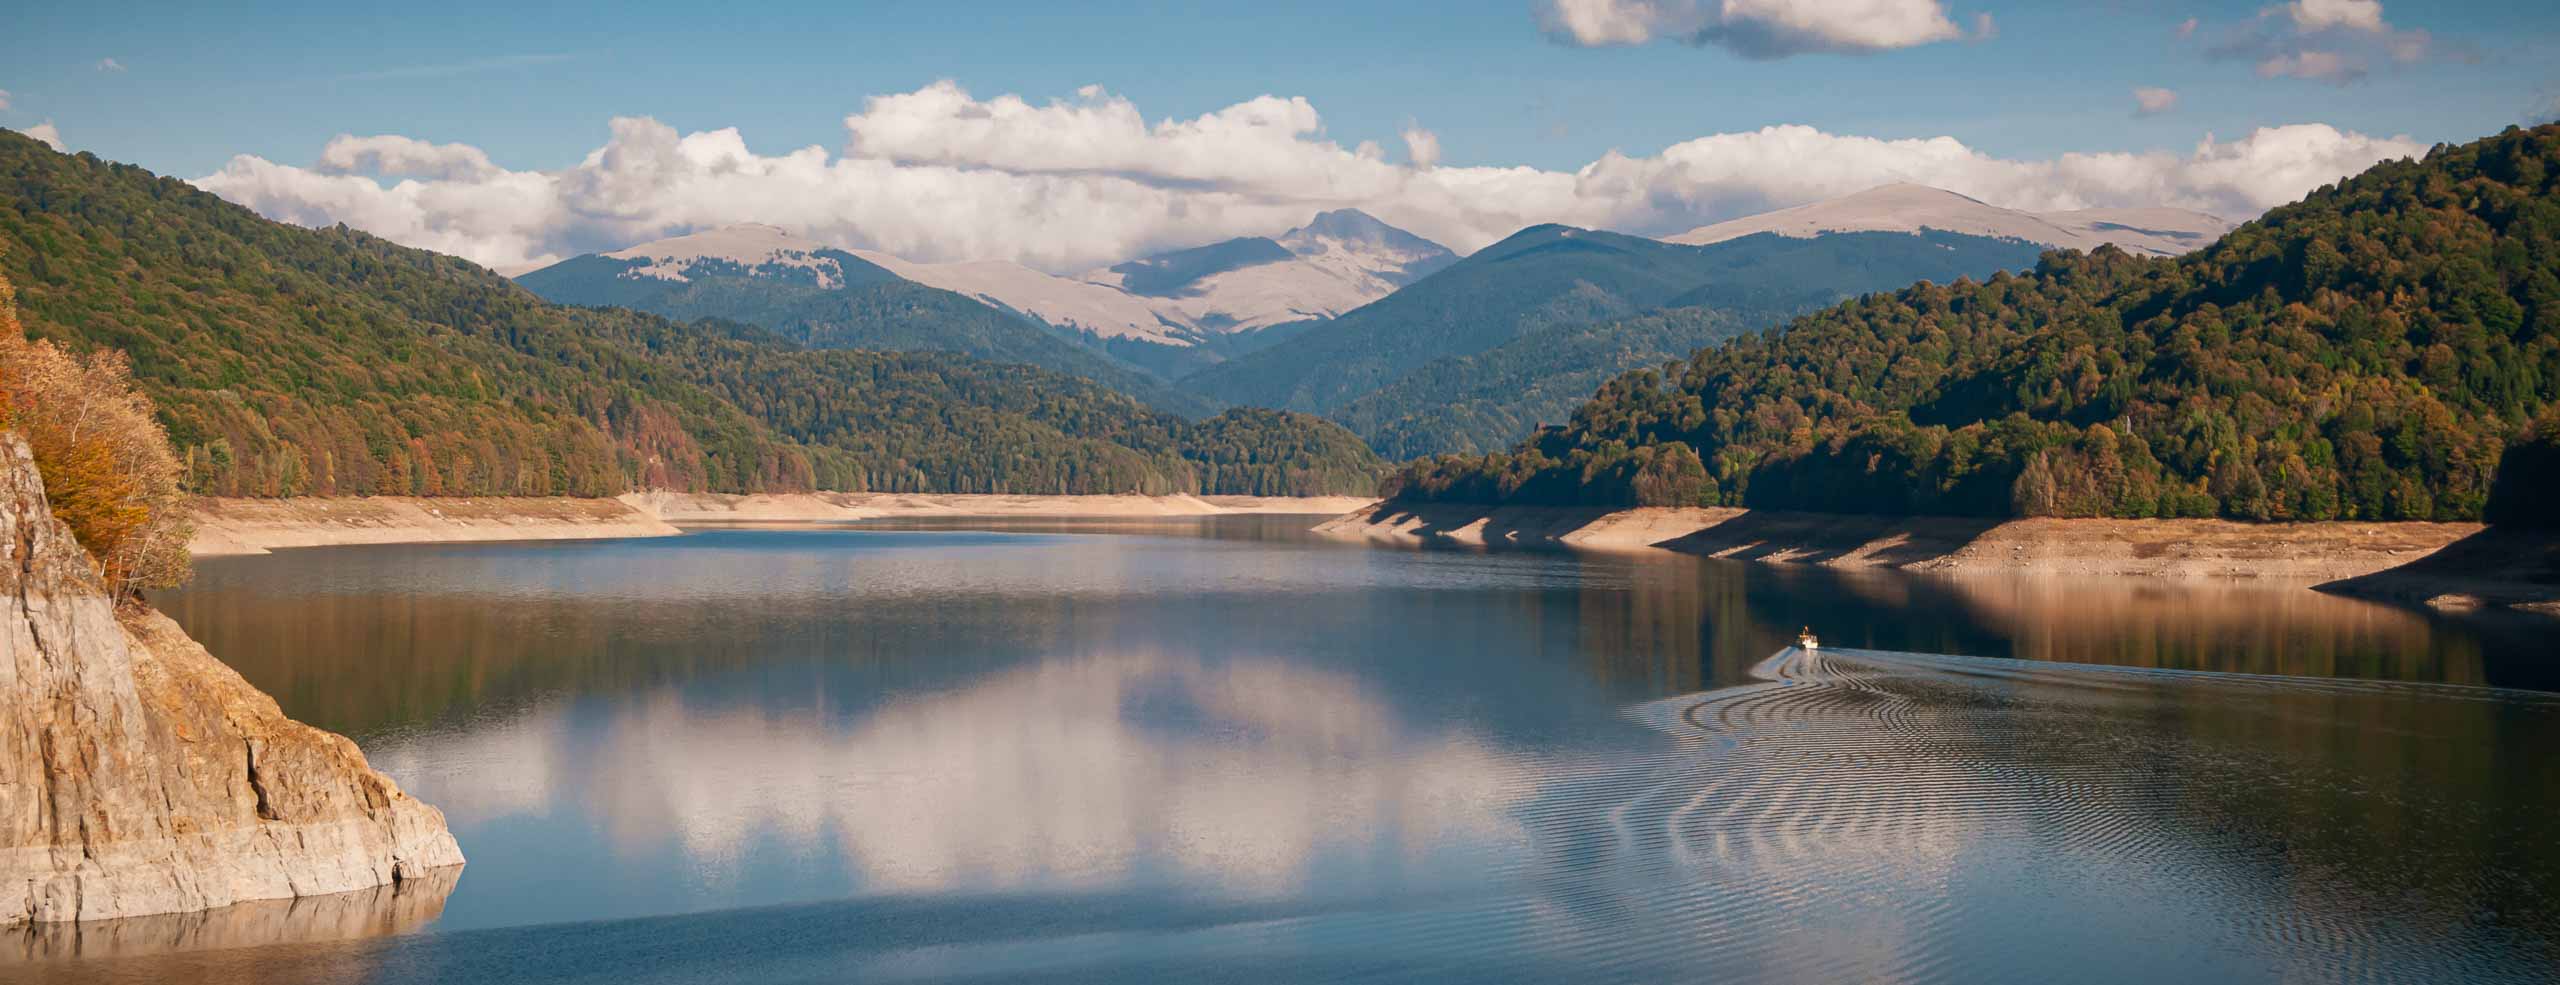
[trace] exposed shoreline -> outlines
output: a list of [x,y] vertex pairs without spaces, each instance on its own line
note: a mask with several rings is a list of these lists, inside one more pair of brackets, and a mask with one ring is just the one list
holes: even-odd
[[302,497],[285,499],[201,498],[195,501],[196,532],[189,549],[197,557],[265,554],[283,548],[385,544],[617,538],[673,535],[681,532],[675,526],[614,499],[538,498]]
[[1740,509],[1486,507],[1383,504],[1343,515],[1316,528],[1322,535],[1377,543],[1559,548],[1608,552],[1656,550],[1764,562],[1932,572],[2283,581],[2353,596],[2451,609],[2506,606],[2560,615],[2560,537],[2541,531],[2488,530],[2476,523],[2335,522],[2259,524],[2217,520],[2017,519],[1852,516],[1771,512]]
[[407,543],[450,543],[672,536],[683,532],[678,525],[744,522],[833,522],[906,516],[1169,517],[1255,513],[1337,515],[1373,504],[1368,497],[1139,496],[1135,495],[1064,496],[850,493],[740,495],[651,492],[606,499],[551,497],[305,497],[285,499],[201,498],[194,505],[198,528],[190,549],[198,557],[253,555],[284,548]]
[[659,492],[626,494],[618,499],[636,510],[669,523],[840,521],[898,517],[958,517],[981,516],[1068,518],[1119,517],[1171,517],[1258,513],[1336,516],[1375,505],[1375,497],[1279,497],[1211,496],[941,494],[937,493],[812,493],[744,495]]
[[1260,513],[1334,516],[1314,529],[1330,537],[1384,544],[1537,547],[1609,552],[1654,550],[1765,562],[1932,572],[2299,582],[2331,593],[2452,610],[2504,606],[2560,615],[2560,534],[2487,529],[2474,523],[2337,522],[2261,524],[2216,520],[2017,519],[1848,516],[1737,509],[1404,506],[1357,497],[1095,496],[857,493],[745,495],[650,492],[609,499],[345,497],[198,500],[194,553],[203,557],[266,553],[279,548],[376,544],[591,539],[676,535],[683,525],[852,521],[904,517],[1138,518]]

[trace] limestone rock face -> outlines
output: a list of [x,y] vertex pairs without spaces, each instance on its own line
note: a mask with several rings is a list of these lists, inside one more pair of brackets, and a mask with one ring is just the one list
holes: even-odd
[[351,740],[299,723],[156,611],[114,604],[69,529],[52,515],[27,446],[16,435],[0,431],[0,925],[116,918],[200,910],[245,901],[345,892],[417,877],[464,861],[440,814],[373,770]]
[[318,896],[249,901],[215,909],[101,921],[29,924],[0,934],[0,981],[14,981],[11,966],[75,959],[95,960],[216,950],[346,941],[407,933],[438,919],[463,867],[451,865],[416,877],[364,890]]

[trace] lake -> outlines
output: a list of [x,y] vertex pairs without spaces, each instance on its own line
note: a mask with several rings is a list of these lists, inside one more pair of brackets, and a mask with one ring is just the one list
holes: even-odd
[[[2554,980],[2560,960],[2560,663],[2547,619],[2424,614],[2288,588],[2078,579],[1942,579],[1662,557],[1378,549],[1311,538],[1306,517],[1099,523],[966,522],[700,531],[676,539],[322,549],[210,561],[161,607],[299,719],[358,738],[376,765],[445,813],[470,862],[457,876],[370,893],[0,937],[0,979],[46,982],[1555,981]],[[1808,624],[1825,648],[1789,648]]]

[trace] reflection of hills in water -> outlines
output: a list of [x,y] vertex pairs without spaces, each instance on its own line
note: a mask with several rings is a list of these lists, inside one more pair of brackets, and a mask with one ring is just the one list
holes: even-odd
[[[1999,574],[1915,576],[1892,572],[1787,570],[1769,581],[1784,597],[1769,604],[1799,609],[1834,645],[1872,645],[1911,650],[1999,654],[2021,659],[2162,669],[2459,684],[2490,684],[2480,626],[2504,621],[2495,614],[2462,628],[2426,614],[2307,590],[2301,584],[2118,578],[2064,578]],[[1815,581],[1860,600],[1859,606],[1825,611],[1801,603],[1827,594],[1806,584]],[[1907,618],[1925,611],[1939,618]]]
[[[433,933],[310,953],[385,981],[1004,977],[1037,968],[1067,980],[1183,979],[1248,969],[1274,980],[1841,979],[1973,980],[2534,977],[2550,958],[2560,883],[2546,821],[2560,812],[2558,697],[2437,684],[2501,683],[2532,655],[2475,624],[2305,593],[2175,583],[1957,581],[1699,561],[1377,551],[1279,541],[947,533],[736,532],[618,544],[329,551],[214,565],[166,608],[295,714],[362,734],[375,762],[448,812],[476,865]],[[203,976],[208,981],[287,979],[305,964],[272,948]],[[1753,670],[1811,623],[1834,649]],[[2337,681],[2192,674],[2191,669],[2338,675]]]
[[[659,697],[634,702],[597,737],[604,756],[552,774],[573,795],[543,802],[609,804],[633,863],[668,849],[723,865],[755,830],[828,843],[871,884],[853,900],[777,908],[398,938],[373,951],[226,957],[207,981],[317,980],[324,961],[387,982],[1002,978],[1034,969],[1055,980],[1744,981],[2544,980],[2560,956],[2560,848],[2539,834],[2560,803],[2547,757],[2499,755],[2560,744],[2560,697],[2391,682],[2314,681],[1826,648],[1769,659],[1758,682],[1633,706],[1657,742],[1548,754],[1415,730],[1357,678],[1149,657],[1083,658],[1003,673],[848,719],[705,712]],[[580,748],[570,716],[524,723],[528,743]],[[1143,878],[1152,864],[1186,871],[1164,886]]]
[[[1321,875],[1339,892],[1346,880],[1438,855],[1472,856],[1519,837],[1504,811],[1522,789],[1513,756],[1476,735],[1407,722],[1357,677],[1274,662],[1205,662],[1152,655],[1097,655],[1049,660],[875,706],[835,707],[822,700],[787,708],[653,691],[598,716],[550,707],[495,728],[416,735],[378,745],[373,759],[434,799],[464,831],[525,816],[574,811],[622,859],[655,859],[672,852],[678,876],[729,880],[759,852],[843,868],[840,892],[1081,891],[1143,882],[1216,884],[1226,896],[1264,897],[1305,890]],[[493,887],[524,880],[487,863],[475,875]],[[1330,857],[1347,867],[1321,874],[1310,866]]]
[[[1311,629],[1372,636],[1390,650],[1406,635],[1450,633],[1447,616],[1509,621],[1486,635],[1538,635],[1610,686],[1660,696],[1746,679],[1748,667],[1810,623],[1837,645],[2169,668],[2560,688],[2560,675],[2539,652],[2542,627],[2502,628],[2489,618],[2451,619],[2285,587],[2115,579],[1955,579],[1673,558],[1568,560],[1521,555],[1407,554],[1268,542],[1267,525],[1239,525],[1248,538],[1156,572],[1102,538],[988,537],[957,552],[934,534],[832,534],[890,546],[829,557],[779,553],[729,533],[638,544],[318,551],[206,565],[196,587],[160,601],[192,634],[303,720],[361,737],[568,694],[634,689],[779,661],[824,660],[894,666],[918,651],[940,653],[938,670],[1001,666],[1025,653],[1125,638],[1137,623],[1155,638],[1214,620],[1217,634],[1312,639]],[[1485,595],[1459,611],[1451,587]],[[955,647],[954,630],[979,637]],[[709,549],[671,547],[708,538]]]

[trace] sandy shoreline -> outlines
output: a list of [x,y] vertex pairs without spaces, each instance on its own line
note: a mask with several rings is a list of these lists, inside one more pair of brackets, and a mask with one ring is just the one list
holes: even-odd
[[1545,547],[1598,551],[1666,551],[1764,562],[1941,572],[2200,579],[2266,579],[2300,583],[2340,594],[2453,609],[2500,605],[2560,614],[2560,538],[2546,533],[2502,530],[2490,533],[2479,524],[2343,522],[2260,524],[2215,520],[2019,519],[1851,516],[1779,513],[1730,508],[1615,510],[1523,507],[1409,506],[1382,504],[1337,518],[1315,528],[1324,535],[1375,543]]
[[1173,517],[1255,513],[1334,516],[1314,530],[1330,537],[1384,544],[1542,547],[1592,551],[1666,551],[1765,562],[1954,573],[2287,581],[2338,594],[2447,609],[2505,606],[2560,615],[2560,535],[2459,523],[2355,523],[2252,524],[2218,520],[1990,519],[1796,514],[1736,509],[1631,509],[1410,507],[1353,497],[1046,496],[842,493],[737,496],[656,492],[611,498],[396,498],[198,499],[194,554],[203,557],[264,553],[281,547],[619,538],[678,535],[683,524],[834,522],[903,517]]
[[309,497],[289,499],[201,498],[194,503],[198,530],[189,547],[199,557],[263,554],[281,548],[380,544],[595,539],[676,535],[683,523],[844,521],[904,516],[1167,517],[1254,513],[1335,515],[1366,507],[1375,501],[1362,497],[1028,496],[912,494],[804,494],[744,496],[662,493],[629,494],[616,499],[518,498]]
[[1372,497],[1296,497],[1091,495],[1063,496],[969,494],[812,493],[747,496],[653,492],[626,494],[618,499],[637,511],[670,523],[809,521],[841,521],[896,517],[950,517],[985,516],[1074,518],[1101,517],[1171,517],[1253,513],[1333,516],[1363,509],[1377,502]]
[[198,557],[263,554],[281,548],[383,544],[615,538],[673,535],[680,532],[675,526],[614,500],[557,497],[527,498],[306,497],[289,499],[200,498],[194,503],[197,528],[189,549]]

